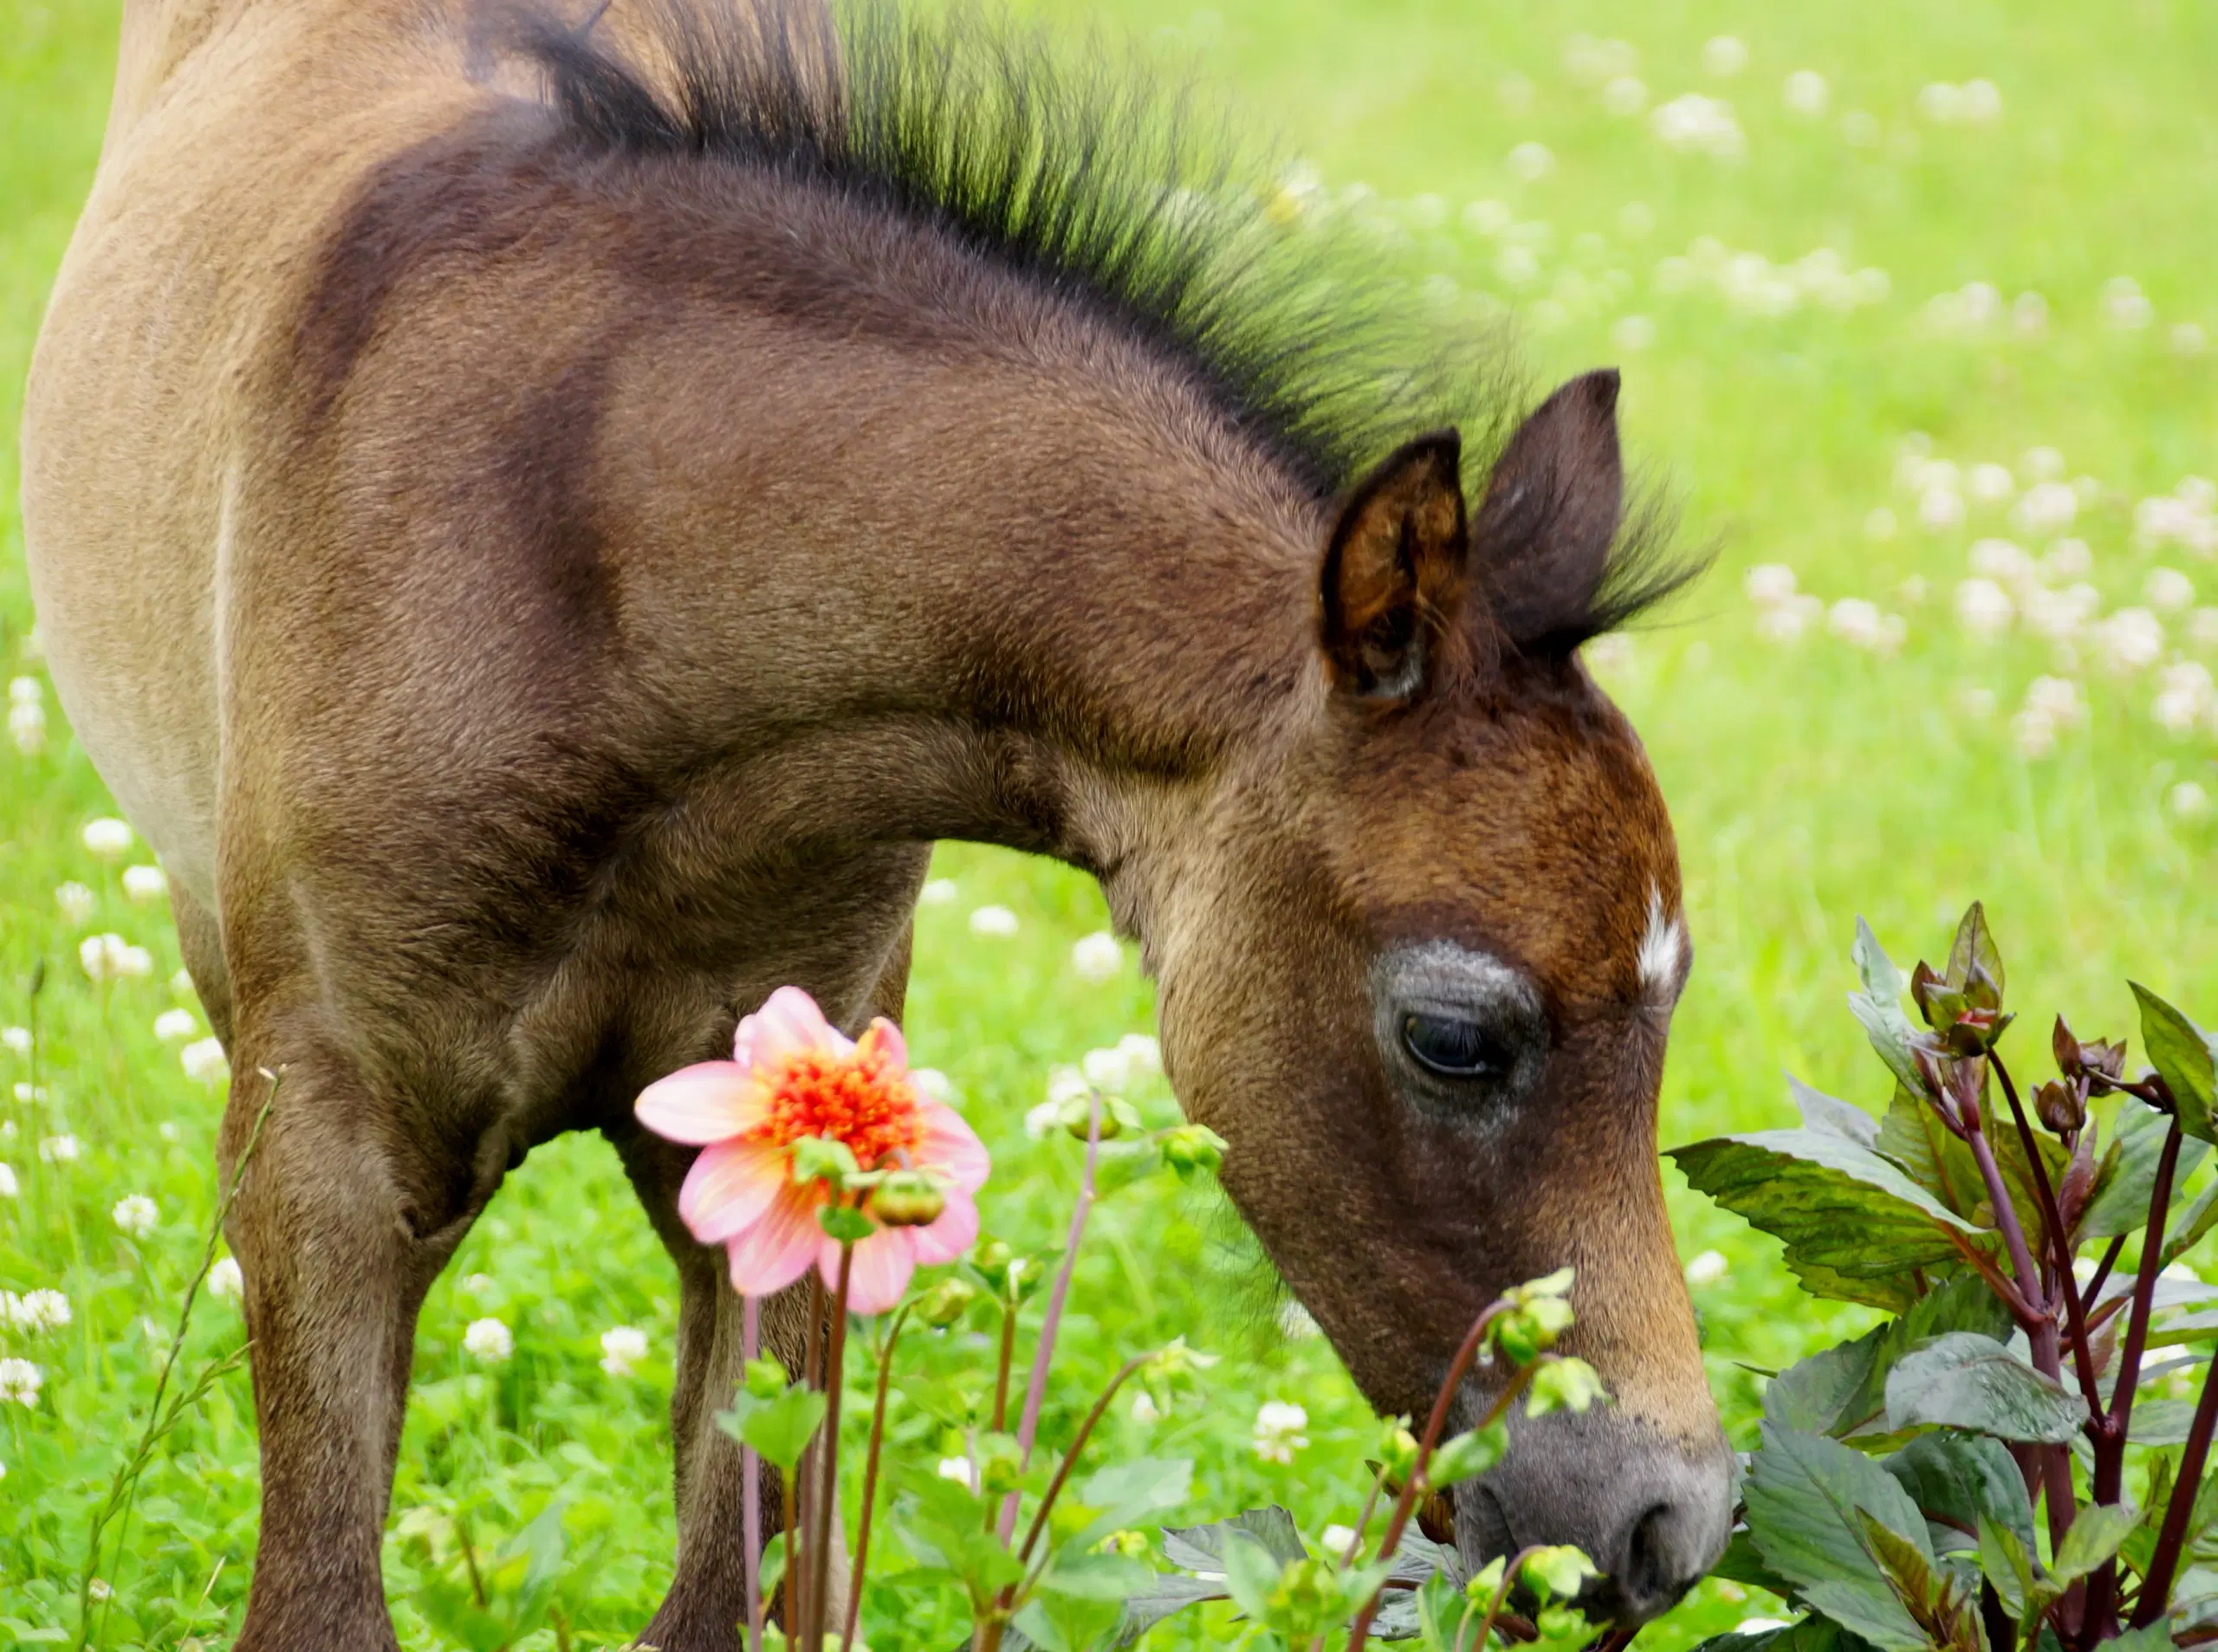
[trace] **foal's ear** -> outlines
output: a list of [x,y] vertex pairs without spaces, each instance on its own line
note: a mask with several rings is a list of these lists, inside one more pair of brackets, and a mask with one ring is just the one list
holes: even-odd
[[1473,554],[1491,616],[1504,634],[1530,642],[1575,626],[1588,612],[1603,578],[1620,520],[1625,481],[1615,415],[1620,380],[1615,369],[1604,369],[1573,379],[1555,391],[1516,431],[1494,469],[1471,531]]
[[1451,428],[1417,438],[1387,457],[1352,489],[1332,534],[1322,567],[1320,641],[1333,685],[1363,698],[1406,700],[1421,686],[1437,648],[1460,608],[1467,577],[1466,511],[1460,478],[1460,435]]

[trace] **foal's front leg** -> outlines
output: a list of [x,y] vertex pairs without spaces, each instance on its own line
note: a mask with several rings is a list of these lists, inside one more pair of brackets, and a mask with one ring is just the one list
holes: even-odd
[[235,1079],[219,1152],[226,1186],[271,1088],[257,1068],[282,1069],[282,1080],[226,1227],[242,1269],[261,1449],[263,1518],[247,1613],[237,1645],[247,1652],[380,1652],[398,1646],[381,1587],[381,1541],[398,1451],[418,1313],[429,1286],[497,1183],[506,1156],[440,1165],[394,1105],[376,1096],[330,1047],[269,1036],[250,1014],[232,1051]]

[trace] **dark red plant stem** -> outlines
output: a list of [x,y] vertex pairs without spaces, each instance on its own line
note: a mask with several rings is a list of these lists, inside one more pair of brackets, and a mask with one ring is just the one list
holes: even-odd
[[[2115,1472],[2121,1476],[2124,1443],[2129,1438],[2130,1416],[2153,1307],[2153,1297],[2176,1163],[2183,1137],[2176,1118],[2168,1133],[2156,1170],[2129,1322],[2110,1411],[2103,1425],[2107,1443],[2115,1445],[2118,1459]],[[2099,1471],[2104,1455],[2098,1441],[2098,1464]],[[2116,1501],[2115,1487],[2108,1501]]]
[[[1098,1090],[1092,1092],[1091,1112],[1080,1189],[1073,1211],[1063,1258],[1045,1310],[1028,1378],[1017,1433],[1021,1467],[1028,1467],[1061,1318],[1090,1209],[1093,1202],[1103,1101]],[[1006,1545],[1014,1532],[1019,1509],[1019,1494],[1012,1491],[1003,1500],[997,1529],[1001,1542]]]
[[[747,1652],[761,1652],[762,1604],[761,1594],[762,1527],[760,1454],[751,1447],[743,1446],[743,1539],[746,1552],[745,1571],[747,1626]],[[742,1360],[751,1364],[760,1352],[760,1299],[751,1294],[743,1299]]]
[[844,1383],[844,1357],[853,1245],[843,1242],[832,1305],[826,1361],[827,1409],[820,1433],[822,1461],[811,1559],[813,1572],[810,1586],[812,1636],[801,1644],[820,1652],[827,1632],[829,1564],[836,1506],[840,1417]]
[[1046,1526],[1053,1507],[1089,1438],[1120,1387],[1154,1355],[1151,1353],[1129,1359],[1112,1378],[1082,1421],[1042,1497],[1017,1555],[1020,1561],[1028,1561]]
[[882,1443],[893,1354],[913,1304],[905,1304],[892,1321],[879,1361],[861,1496],[857,1546],[851,1574],[850,1590],[842,1633],[840,1652],[849,1652],[859,1620],[859,1607],[866,1571],[876,1489],[879,1474]]
[[2218,1416],[2218,1360],[2208,1369],[2184,1448],[2178,1473],[2133,1618],[2135,1628],[2152,1623],[2167,1610],[2175,1574],[2184,1545],[2187,1525],[2197,1496]]
[[2125,1234],[2114,1236],[2082,1294],[2085,1301],[2092,1304],[2098,1301],[2101,1291],[2122,1252]]
[[1998,1053],[1990,1051],[1990,1063],[2007,1098],[2033,1174],[2054,1263],[2055,1292],[2066,1306],[2073,1349],[2075,1371],[2090,1412],[2098,1414],[2103,1410],[2098,1376],[2092,1363],[2084,1307],[2072,1273],[2072,1248],[2034,1135],[2015,1086]]
[[[1493,1319],[1510,1306],[1506,1297],[1490,1303],[1476,1318],[1452,1360],[1438,1390],[1410,1474],[1399,1493],[1378,1552],[1382,1557],[1391,1557],[1399,1545],[1416,1504],[1426,1465],[1443,1428],[1451,1402],[1469,1370]],[[1346,1652],[1362,1652],[1382,1596],[1375,1591],[1352,1627]],[[1519,1374],[1504,1397],[1516,1390],[1529,1376],[1530,1366]]]

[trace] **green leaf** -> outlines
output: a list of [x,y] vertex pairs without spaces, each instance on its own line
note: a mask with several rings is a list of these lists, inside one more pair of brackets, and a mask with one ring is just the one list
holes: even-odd
[[826,1395],[795,1385],[768,1401],[742,1390],[736,1396],[732,1409],[715,1414],[718,1428],[756,1450],[766,1461],[785,1470],[793,1468],[824,1418],[827,1403]]
[[1232,1519],[1186,1528],[1163,1528],[1164,1552],[1171,1563],[1190,1571],[1222,1571],[1224,1551],[1229,1542],[1242,1538],[1257,1542],[1274,1558],[1281,1562],[1307,1558],[1307,1552],[1291,1514],[1284,1507],[1274,1505],[1247,1511]]
[[1982,903],[1975,901],[1962,918],[1951,948],[1945,979],[1960,988],[1968,981],[1975,965],[1990,978],[1998,994],[2002,991],[2005,977],[2001,958],[1986,923]]
[[1903,1314],[1858,1338],[1810,1357],[1772,1380],[1764,1396],[1765,1416],[1786,1428],[1843,1437],[1885,1416],[1885,1377],[1898,1360],[1921,1343],[1947,1331],[1968,1331],[1999,1338],[2007,1335],[2012,1324],[2008,1312],[1977,1275],[1966,1273],[1917,1298]]
[[1219,1578],[1203,1579],[1185,1572],[1156,1573],[1141,1590],[1126,1598],[1118,1639],[1119,1645],[1129,1645],[1155,1624],[1189,1606],[1203,1601],[1230,1598],[1229,1590]]
[[1723,1552],[1711,1570],[1711,1575],[1733,1582],[1761,1588],[1785,1598],[1793,1594],[1793,1584],[1772,1569],[1761,1556],[1748,1532],[1745,1528],[1734,1532]]
[[1933,1434],[1920,1436],[1880,1465],[1902,1485],[1929,1525],[1942,1526],[1975,1542],[1984,1521],[2009,1532],[2030,1554],[2035,1543],[2032,1512],[2021,1474],[2007,1448],[1994,1439],[1973,1435]]
[[2170,1652],[2175,1645],[2168,1623],[2161,1619],[2142,1628],[2128,1629],[2100,1644],[2108,1652]]
[[2136,981],[2129,983],[2140,1005],[2142,1037],[2146,1055],[2172,1092],[2180,1126],[2186,1134],[2204,1142],[2218,1142],[2218,1059],[2210,1039],[2182,1013]]
[[2184,1444],[2190,1428],[2194,1409],[2194,1403],[2183,1400],[2159,1400],[2143,1397],[2136,1400],[2128,1432],[2131,1442],[2137,1446],[2155,1448]]
[[1915,1299],[1910,1272],[1954,1260],[1960,1254],[1947,1233],[1972,1236],[1980,1232],[1878,1153],[1838,1137],[1802,1129],[1720,1137],[1671,1150],[1690,1184],[1759,1228],[1784,1240],[1789,1267],[1824,1270],[1833,1293],[1899,1312]]
[[[2045,1254],[2046,1224],[2038,1185],[2021,1137],[2006,1103],[1990,1085],[1982,1091],[1981,1107],[1982,1126],[2020,1219],[2021,1230],[2036,1255]],[[2035,1124],[2032,1134],[2053,1194],[2061,1188],[2071,1159],[2059,1141]]]
[[1856,941],[1852,950],[1865,990],[1849,994],[1849,1007],[1865,1028],[1874,1049],[1901,1083],[1914,1093],[1923,1093],[1923,1080],[1910,1053],[1915,1031],[1902,1007],[1904,979],[1885,954],[1867,923],[1859,917]]
[[1066,1542],[1057,1549],[1050,1564],[1042,1573],[1037,1585],[1041,1590],[1094,1600],[1119,1602],[1149,1586],[1155,1575],[1151,1569],[1118,1555],[1092,1553],[1074,1542]]
[[1507,1423],[1498,1421],[1487,1428],[1469,1431],[1455,1436],[1437,1446],[1426,1462],[1424,1476],[1426,1487],[1436,1492],[1489,1471],[1500,1461],[1509,1448]]
[[1040,1593],[1034,1596],[1015,1616],[1012,1624],[1044,1652],[1087,1652],[1118,1642],[1124,1611],[1117,1597],[1107,1598],[1052,1590],[1043,1576]]
[[1943,1334],[1900,1358],[1885,1380],[1886,1409],[1890,1427],[1897,1430],[1929,1425],[1962,1428],[2009,1441],[2061,1443],[2074,1439],[2085,1416],[2085,1406],[2050,1378],[2017,1358],[2005,1344],[1992,1338],[1961,1331]]
[[2128,1502],[2113,1505],[2095,1505],[2080,1509],[2056,1552],[2049,1571],[2053,1579],[2066,1584],[2092,1572],[2115,1555],[2121,1543],[2140,1520],[2140,1512]]
[[1749,1531],[1767,1565],[1796,1585],[1800,1595],[1838,1623],[1889,1652],[1924,1652],[1927,1638],[1900,1600],[1865,1535],[1862,1518],[1867,1514],[1931,1562],[1923,1518],[1900,1484],[1864,1455],[1828,1438],[1765,1423],[1745,1490]]
[[[2170,1264],[2208,1234],[2214,1225],[2218,1225],[2218,1180],[2212,1181],[2184,1210],[2176,1212],[2169,1224],[2169,1230],[2160,1255],[2160,1267]],[[2200,1150],[2202,1144],[2190,1141],[2183,1141],[2174,1187],[2183,1186],[2193,1167],[2189,1159],[2189,1150]]]
[[[2075,1233],[2082,1241],[2136,1232],[2145,1225],[2157,1166],[2170,1121],[2166,1117],[2131,1097],[2121,1098],[2110,1139],[2098,1166],[2093,1190]],[[2182,1143],[2180,1169],[2176,1174],[2176,1186],[2184,1182],[2188,1153],[2205,1151],[2200,1143]]]
[[1982,1515],[1978,1531],[1981,1571],[1994,1587],[2001,1603],[2014,1620],[2026,1622],[2038,1588],[2033,1558],[2033,1545],[2014,1530]]
[[1271,1553],[1260,1541],[1242,1532],[1229,1533],[1220,1559],[1229,1594],[1248,1616],[1260,1621],[1269,1614],[1271,1593],[1276,1589],[1285,1564]]
[[1951,1210],[1968,1218],[1986,1195],[1983,1179],[1969,1149],[1942,1124],[1931,1105],[1920,1093],[1897,1085],[1878,1133],[1878,1150]]
[[1077,1501],[1086,1508],[1100,1512],[1072,1540],[1087,1548],[1113,1531],[1138,1525],[1145,1517],[1184,1503],[1190,1493],[1193,1466],[1190,1460],[1141,1458],[1105,1467],[1089,1477],[1077,1490]]
[[1814,1132],[1834,1135],[1867,1149],[1878,1146],[1878,1122],[1859,1107],[1817,1091],[1788,1074],[1789,1091],[1800,1111],[1806,1128]]

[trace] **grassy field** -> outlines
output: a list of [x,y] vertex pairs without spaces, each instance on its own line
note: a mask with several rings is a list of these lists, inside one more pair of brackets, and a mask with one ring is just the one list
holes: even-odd
[[[1784,1071],[1881,1102],[1842,999],[1857,913],[1904,960],[1937,949],[1969,898],[1989,903],[2021,1010],[2065,1009],[2082,1031],[2126,1029],[2128,973],[2218,1020],[2217,539],[2208,476],[2218,475],[2218,233],[2205,209],[2218,161],[2218,12],[2193,0],[1862,6],[1222,0],[1217,7],[1059,0],[1033,8],[1061,26],[1089,18],[1197,68],[1286,134],[1289,214],[1354,213],[1430,275],[1411,301],[1516,314],[1537,378],[1619,362],[1631,443],[1721,564],[1668,626],[1603,646],[1596,661],[1644,735],[1677,819],[1699,963],[1676,1023],[1664,1097],[1665,1142],[1785,1121]],[[18,742],[0,745],[0,1027],[29,1026],[26,979],[46,959],[38,1074],[14,1040],[0,1056],[0,1291],[64,1292],[67,1324],[0,1325],[0,1357],[28,1361],[0,1390],[0,1642],[73,1639],[88,1523],[139,1428],[215,1198],[209,1166],[221,1091],[189,1077],[164,1012],[189,1011],[168,916],[81,835],[112,807],[43,683],[23,570],[12,444],[0,444],[0,674],[16,680]],[[437,1517],[458,1514],[492,1548],[562,1495],[572,1554],[565,1609],[587,1643],[617,1642],[644,1621],[668,1575],[671,1513],[663,1430],[675,1305],[669,1270],[606,1149],[579,1139],[542,1150],[500,1195],[426,1308],[386,1568],[405,1645],[439,1644],[410,1602],[450,1562]],[[1088,1240],[1055,1407],[1077,1407],[1122,1351],[1180,1334],[1223,1362],[1158,1422],[1119,1411],[1112,1446],[1196,1458],[1195,1519],[1281,1500],[1311,1533],[1350,1515],[1371,1420],[1323,1342],[1282,1330],[1267,1277],[1222,1208],[1164,1179],[1119,1190]],[[939,859],[948,898],[922,913],[909,1033],[920,1059],[949,1072],[997,1158],[986,1221],[1015,1242],[1057,1243],[1076,1150],[1022,1131],[1054,1066],[1151,1023],[1151,994],[1129,962],[1106,983],[1080,979],[1070,947],[1106,919],[1092,886],[1056,868],[954,846]],[[94,164],[114,43],[113,0],[0,0],[0,427],[10,431],[44,291]],[[156,1454],[106,1588],[105,1642],[165,1647],[226,1641],[243,1605],[256,1502],[250,1398],[243,1372],[218,1379]],[[1851,1328],[1853,1315],[1801,1299],[1767,1242],[1673,1185],[1673,1208],[1728,1424],[1745,1444],[1761,1390],[1754,1375]],[[866,1634],[879,1648],[951,1644],[953,1608],[884,1589],[867,1601]],[[1641,1641],[1675,1649],[1767,1605],[1713,1582]],[[1307,1407],[1308,1444],[1286,1467],[1258,1459],[1251,1419],[1272,1398]],[[111,931],[150,953],[146,973],[95,986],[78,964],[81,940]],[[187,1343],[189,1370],[237,1342],[236,1311],[204,1300]],[[937,1380],[904,1386],[896,1437],[931,1451]],[[645,1357],[604,1370],[600,1336],[619,1325],[645,1332]],[[490,1318],[513,1336],[504,1361],[467,1352],[464,1327]],[[978,934],[969,916],[990,903],[1016,915],[1014,935]],[[1157,1638],[1233,1636],[1221,1616]],[[952,1370],[970,1351],[942,1345],[924,1364]]]

